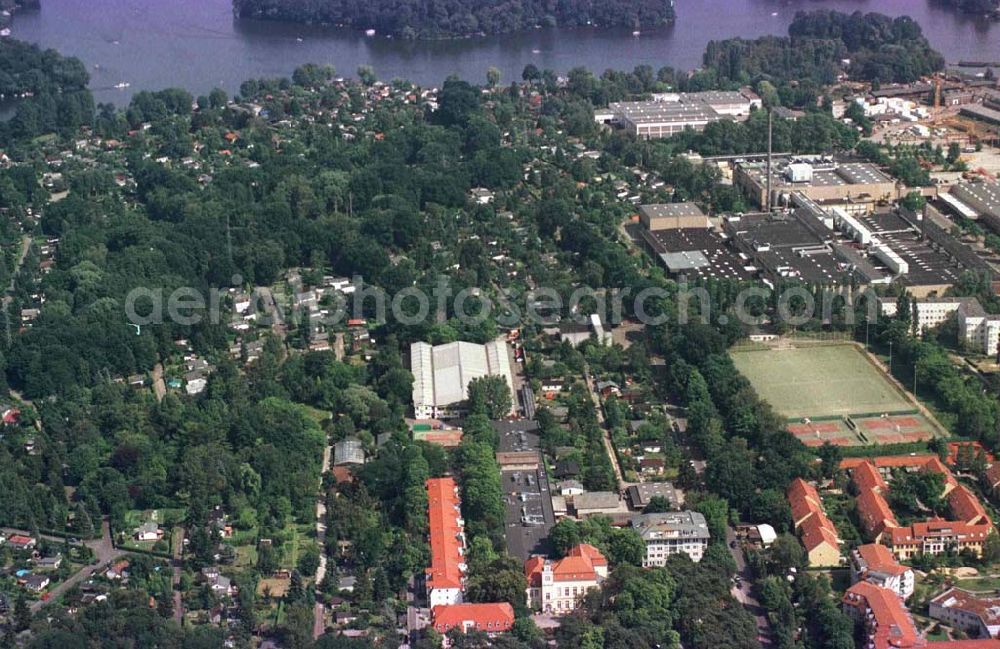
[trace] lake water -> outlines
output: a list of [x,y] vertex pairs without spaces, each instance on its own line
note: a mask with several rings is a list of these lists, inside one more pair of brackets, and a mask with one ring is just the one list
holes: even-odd
[[[1000,23],[959,15],[936,6],[929,0],[677,0],[678,19],[674,26],[632,35],[630,30],[534,30],[509,36],[432,42],[407,42],[379,37],[367,38],[353,30],[234,19],[229,0],[43,0],[40,11],[18,13],[13,24],[14,37],[77,56],[89,67],[96,99],[123,105],[136,90],[181,86],[198,95],[218,86],[233,95],[247,78],[290,75],[296,66],[308,62],[333,64],[341,75],[353,76],[359,64],[371,64],[381,79],[406,78],[424,85],[438,85],[451,73],[472,81],[483,82],[488,66],[500,68],[505,83],[518,78],[527,63],[562,73],[579,64],[599,73],[608,68],[631,70],[637,64],[691,69],[698,66],[707,41],[737,36],[753,37],[765,34],[784,34],[796,10],[822,7],[844,11],[877,11],[891,15],[909,14],[919,21],[935,47],[952,63],[964,59],[1000,61]],[[131,85],[123,91],[112,87],[122,81]]]

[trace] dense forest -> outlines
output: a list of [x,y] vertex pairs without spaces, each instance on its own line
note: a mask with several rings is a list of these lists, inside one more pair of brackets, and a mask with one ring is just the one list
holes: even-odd
[[12,39],[1,39],[0,44],[0,100],[18,98],[17,108],[12,119],[0,125],[0,136],[24,136],[53,131],[68,132],[92,121],[95,108],[93,99],[87,87],[89,76],[84,65],[76,58],[64,57],[54,50],[42,50],[36,46]]
[[507,33],[537,27],[623,26],[633,28],[653,26],[671,22],[674,17],[673,1],[663,0],[401,0],[395,2],[372,2],[364,0],[233,0],[234,12],[238,17],[347,25],[359,29],[375,29],[379,34],[409,38],[438,38]]
[[831,11],[799,12],[789,27],[787,37],[765,36],[752,41],[739,38],[709,42],[704,58],[704,69],[695,76],[706,87],[729,84],[736,85],[767,81],[783,92],[792,92],[786,88],[816,88],[833,83],[844,73],[857,80],[907,83],[944,68],[944,59],[927,41],[919,24],[907,17],[891,18],[881,14],[856,12],[850,15]]

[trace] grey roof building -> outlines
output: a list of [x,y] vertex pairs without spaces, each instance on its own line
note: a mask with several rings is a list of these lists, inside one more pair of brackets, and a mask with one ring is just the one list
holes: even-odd
[[654,497],[661,497],[667,500],[669,506],[673,509],[679,509],[681,502],[678,492],[670,482],[646,482],[629,486],[626,490],[626,497],[631,507],[636,510],[643,510]]
[[664,566],[671,555],[684,553],[695,562],[700,561],[708,545],[710,535],[705,517],[697,512],[686,511],[671,513],[643,514],[631,518],[629,525],[639,533],[646,545],[646,555],[643,560],[643,567]]
[[361,464],[365,464],[365,455],[362,443],[358,438],[348,438],[334,444],[334,465]]

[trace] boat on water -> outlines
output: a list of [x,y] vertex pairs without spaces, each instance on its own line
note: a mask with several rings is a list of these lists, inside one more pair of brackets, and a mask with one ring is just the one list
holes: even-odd
[[641,32],[638,30],[636,30],[632,32],[633,37],[637,37],[641,35]]
[[10,28],[2,28],[4,29],[0,29],[0,37],[7,37],[11,36],[11,32],[12,33]]
[[130,87],[130,82],[126,82],[122,81],[124,82],[120,82],[114,86],[117,89],[124,89]]
[[368,37],[374,37],[376,34],[376,30],[374,29],[367,29],[364,34]]

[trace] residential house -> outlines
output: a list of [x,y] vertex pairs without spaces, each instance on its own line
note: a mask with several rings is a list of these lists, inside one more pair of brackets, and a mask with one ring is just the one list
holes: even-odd
[[228,597],[233,595],[235,590],[229,577],[222,575],[217,567],[212,566],[202,568],[201,575],[213,593],[218,596],[224,596]]
[[881,544],[865,544],[854,549],[851,554],[851,574],[852,584],[862,581],[867,581],[883,588],[889,589],[905,600],[913,593],[915,584],[913,571],[907,566],[899,564],[889,549]]
[[841,600],[844,612],[858,623],[863,624],[869,641],[867,647],[871,649],[888,649],[893,648],[904,649],[921,646],[922,642],[912,619],[902,600],[892,591],[865,581],[860,581],[849,588]]
[[958,552],[966,550],[978,556],[981,554],[983,544],[992,530],[992,525],[970,525],[955,521],[929,520],[924,522],[917,522],[908,527],[894,528],[884,537],[882,542],[889,547],[898,560],[907,560],[918,554],[940,554],[951,551]]
[[127,579],[128,575],[129,561],[125,560],[120,560],[108,568],[108,569],[105,573],[105,577],[110,580],[114,581]]
[[36,539],[23,535],[15,534],[7,538],[7,545],[16,551],[27,551],[32,550],[36,547],[37,543]]
[[1000,494],[1000,462],[995,462],[987,468],[983,478],[983,485],[987,490],[991,494],[995,497]]
[[24,588],[29,591],[35,593],[40,593],[47,589],[51,582],[50,576],[42,575],[37,575],[33,574],[25,577],[23,583]]
[[837,566],[840,560],[839,538],[835,527],[826,515],[819,495],[814,486],[799,478],[789,485],[786,494],[792,511],[794,528],[798,534],[807,554],[810,567]]
[[59,569],[63,562],[63,558],[60,552],[55,555],[48,557],[41,557],[32,561],[32,563],[38,571],[53,571]]
[[508,603],[483,603],[479,604],[461,603],[449,605],[440,605],[432,607],[432,626],[438,632],[444,634],[453,629],[460,629],[464,632],[472,630],[493,634],[509,631],[512,627],[514,622],[514,612],[512,606]]
[[653,498],[663,498],[671,509],[680,509],[682,499],[681,495],[670,482],[645,482],[631,485],[627,488],[625,494],[631,509],[638,511],[643,511]]
[[574,611],[587,593],[598,588],[608,574],[608,561],[594,546],[587,544],[580,544],[570,549],[564,558],[554,561],[538,556],[531,557],[525,564],[525,573],[528,581],[527,596],[527,605],[533,610],[556,615],[561,615]]
[[157,523],[152,521],[144,523],[135,529],[133,536],[136,541],[157,541],[163,538],[164,532],[159,527]]
[[[965,486],[960,485],[945,464],[935,455],[908,455],[904,456],[885,456],[865,459],[849,458],[842,461],[840,466],[850,475],[852,484],[858,495],[856,504],[859,520],[870,539],[887,546],[898,560],[907,560],[918,554],[940,554],[946,552],[967,550],[977,555],[981,554],[983,543],[993,528],[991,520],[979,501]],[[943,475],[944,483],[942,494],[948,502],[953,520],[930,519],[903,527],[899,525],[885,498],[890,489],[887,480],[894,470],[931,472]]]

